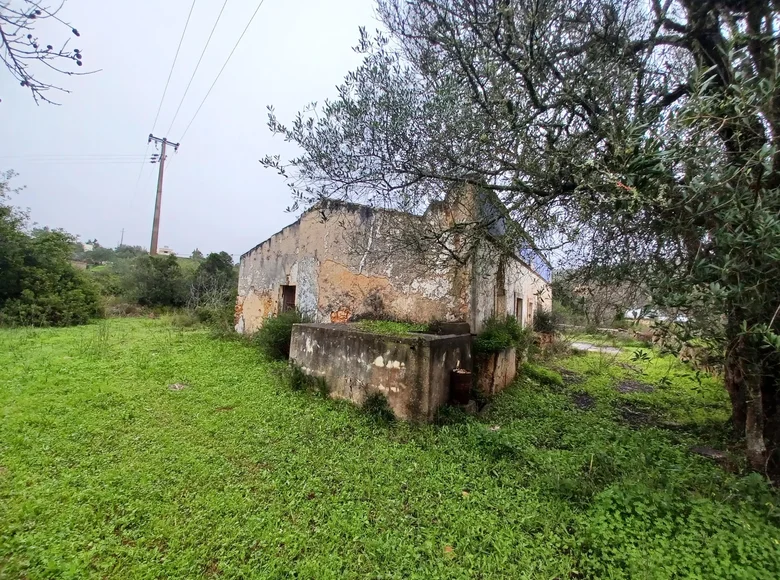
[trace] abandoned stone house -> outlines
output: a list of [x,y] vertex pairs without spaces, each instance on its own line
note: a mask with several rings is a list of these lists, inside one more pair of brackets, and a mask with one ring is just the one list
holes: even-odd
[[515,315],[524,326],[531,323],[536,308],[549,309],[551,305],[550,264],[539,253],[526,248],[513,252],[499,251],[488,241],[463,258],[455,250],[464,245],[462,224],[479,223],[488,213],[484,209],[493,202],[472,187],[448,196],[445,201],[431,204],[426,211],[418,215],[334,201],[323,202],[303,213],[299,219],[241,256],[236,314],[236,331],[244,333],[255,333],[269,316],[295,308],[316,322],[347,322],[367,318],[391,319],[425,323],[437,320],[469,322],[472,332],[479,332],[485,320],[494,315]]

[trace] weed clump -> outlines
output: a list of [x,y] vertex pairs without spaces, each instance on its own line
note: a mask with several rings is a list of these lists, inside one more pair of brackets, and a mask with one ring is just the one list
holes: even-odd
[[363,409],[368,415],[381,422],[391,422],[395,420],[395,416],[389,405],[386,397],[380,393],[375,392],[368,395],[365,400],[362,407]]
[[305,391],[308,387],[310,377],[304,373],[300,367],[296,365],[291,365],[288,377],[288,383],[292,391]]
[[322,377],[317,377],[306,374],[298,365],[291,364],[287,379],[291,390],[299,392],[312,390],[316,392],[325,399],[330,395],[330,388],[326,380]]
[[428,328],[423,324],[386,320],[361,320],[355,324],[361,330],[377,334],[403,336],[413,332],[425,332]]
[[562,376],[557,372],[529,363],[524,363],[521,368],[523,374],[542,385],[555,386],[562,387],[564,384]]

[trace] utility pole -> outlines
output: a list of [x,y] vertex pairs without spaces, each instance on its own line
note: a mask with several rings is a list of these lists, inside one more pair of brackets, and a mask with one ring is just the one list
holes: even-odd
[[157,255],[158,238],[159,232],[159,227],[164,170],[164,166],[166,157],[166,145],[172,145],[177,152],[179,144],[170,142],[165,138],[158,138],[150,134],[148,142],[162,143],[162,149],[159,158],[159,165],[157,189],[151,239],[150,250],[150,255]]
[[122,227],[121,234],[119,245],[120,249],[123,244],[124,231],[126,231]]

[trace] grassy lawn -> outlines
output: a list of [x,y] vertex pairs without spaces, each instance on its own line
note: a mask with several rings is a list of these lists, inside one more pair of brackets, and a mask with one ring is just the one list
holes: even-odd
[[523,379],[497,399],[483,417],[469,418],[454,410],[444,413],[439,426],[379,422],[350,405],[287,388],[284,364],[265,362],[244,343],[215,340],[204,331],[178,330],[159,320],[115,319],[91,326],[60,330],[0,330],[0,578],[186,578],[216,576],[231,578],[776,578],[780,577],[780,539],[777,497],[758,476],[738,476],[687,450],[692,445],[729,445],[721,429],[729,411],[723,387],[658,357],[635,364],[627,354],[574,356],[548,364],[564,370],[564,386],[544,386]]

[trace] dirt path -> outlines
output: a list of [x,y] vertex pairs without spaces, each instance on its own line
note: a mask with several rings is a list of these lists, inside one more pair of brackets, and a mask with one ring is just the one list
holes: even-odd
[[577,350],[582,350],[592,352],[600,352],[610,354],[617,354],[621,352],[620,348],[608,346],[599,346],[591,343],[583,342],[571,342],[571,348]]

